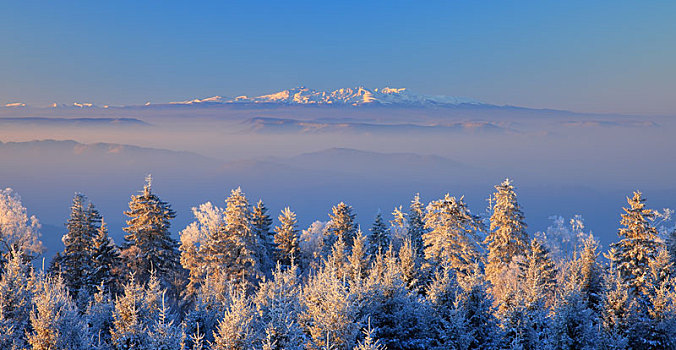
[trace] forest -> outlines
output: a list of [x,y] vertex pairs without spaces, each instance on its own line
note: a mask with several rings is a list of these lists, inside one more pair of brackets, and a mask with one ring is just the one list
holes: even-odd
[[75,193],[62,239],[63,249],[48,263],[41,259],[40,224],[22,204],[20,196],[11,189],[0,190],[0,349],[216,349],[351,349],[676,349],[676,229],[660,226],[672,212],[649,209],[641,192],[629,193],[626,203],[618,203],[617,241],[604,250],[578,216],[569,221],[558,218],[556,229],[530,234],[513,182],[508,179],[496,186],[485,212],[470,211],[463,197],[446,196],[426,203],[416,194],[408,205],[396,207],[387,218],[379,212],[368,229],[356,225],[354,208],[342,201],[333,207],[326,221],[316,221],[306,229],[300,229],[295,212],[286,206],[275,221],[263,201],[250,201],[240,187],[232,190],[223,207],[209,202],[193,207],[194,220],[173,239],[170,226],[177,213],[155,193],[149,176],[141,191],[131,196],[121,245],[111,240],[104,217],[84,194]]

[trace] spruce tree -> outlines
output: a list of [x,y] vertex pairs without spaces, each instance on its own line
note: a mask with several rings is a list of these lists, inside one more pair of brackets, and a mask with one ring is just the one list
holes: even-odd
[[357,230],[357,225],[355,222],[355,215],[352,211],[352,207],[342,202],[341,202],[332,208],[332,214],[329,215],[331,220],[328,225],[327,230],[329,234],[333,237],[333,240],[328,243],[331,244],[337,239],[342,239],[348,248],[352,246],[352,242]]
[[95,208],[93,204],[87,202],[86,196],[80,193],[76,193],[73,199],[70,216],[66,225],[67,231],[62,240],[65,247],[58,261],[64,281],[72,296],[77,296],[80,289],[84,289],[88,291],[94,290],[96,284],[90,286],[91,278],[90,274],[94,271],[93,260],[94,251],[93,242],[101,223],[102,218]]
[[649,295],[651,286],[647,282],[649,281],[650,265],[657,255],[659,245],[657,241],[657,230],[652,226],[651,221],[655,215],[653,210],[645,208],[645,200],[637,190],[632,198],[626,197],[630,208],[623,208],[624,212],[620,223],[623,227],[619,229],[618,234],[622,239],[612,245],[617,251],[615,263],[621,277],[634,295]]
[[462,198],[458,199],[447,194],[443,199],[431,202],[424,218],[425,228],[430,230],[423,234],[425,258],[433,264],[437,266],[441,265],[450,267],[463,274],[469,273],[473,265],[477,263],[480,258],[479,237],[478,232],[483,229],[483,225],[478,216],[472,215]]
[[299,239],[299,232],[297,226],[296,214],[287,207],[286,207],[279,216],[280,226],[275,227],[274,243],[276,244],[276,258],[278,262],[285,266],[289,266],[298,259],[300,251],[298,239]]
[[177,267],[179,262],[179,257],[177,249],[178,243],[170,236],[170,220],[175,218],[175,213],[167,202],[162,201],[157,195],[152,192],[151,184],[152,178],[148,176],[143,189],[140,194],[132,196],[129,205],[129,210],[123,213],[128,216],[127,227],[123,228],[126,233],[123,254],[128,261],[131,271],[141,283],[148,280],[152,269],[163,278],[168,279],[168,274]]
[[391,242],[389,231],[389,228],[385,225],[384,221],[380,212],[378,212],[376,216],[368,237],[369,254],[374,255],[379,251],[386,251],[388,248]]
[[121,267],[121,260],[118,249],[112,241],[112,239],[108,236],[107,227],[102,219],[101,224],[93,241],[92,268],[91,272],[89,276],[89,281],[88,285],[93,286],[100,286],[112,293],[117,293],[117,281]]
[[253,288],[262,276],[261,263],[257,252],[261,242],[252,230],[250,208],[248,201],[240,187],[231,191],[231,195],[226,200],[226,207],[224,213],[225,225],[213,232],[207,237],[204,249],[204,255],[209,267],[209,274],[222,272],[225,278],[248,289]]
[[507,179],[499,185],[495,186],[496,192],[494,196],[495,203],[492,209],[493,211],[490,220],[490,231],[484,242],[488,245],[488,256],[486,270],[487,276],[491,282],[495,282],[498,278],[501,270],[509,265],[514,257],[525,253],[529,241],[524,216],[516,197],[515,189],[510,180]]
[[417,251],[422,251],[424,248],[423,236],[427,231],[424,220],[425,212],[425,207],[421,201],[419,193],[417,193],[414,197],[410,204],[408,216],[408,225],[409,235],[414,246]]
[[519,263],[520,270],[519,279],[522,285],[522,290],[525,294],[528,303],[533,303],[541,301],[546,302],[554,293],[556,285],[556,268],[550,256],[549,250],[537,238],[533,238],[524,260]]
[[268,209],[260,199],[252,209],[251,214],[251,223],[253,234],[257,237],[260,247],[257,251],[258,253],[258,259],[261,263],[261,271],[268,272],[274,267],[275,252],[274,235],[271,229],[273,220],[268,213]]

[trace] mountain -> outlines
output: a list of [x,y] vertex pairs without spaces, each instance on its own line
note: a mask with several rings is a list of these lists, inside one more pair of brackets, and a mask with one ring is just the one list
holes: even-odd
[[188,105],[210,103],[249,103],[258,104],[262,103],[273,104],[300,105],[350,105],[354,106],[369,105],[413,105],[417,106],[440,105],[481,104],[476,101],[464,98],[447,96],[432,96],[415,94],[404,88],[380,88],[370,89],[360,86],[352,88],[343,88],[332,91],[320,91],[303,87],[299,87],[278,92],[255,97],[239,96],[233,99],[217,96],[201,99],[195,99],[168,103],[171,104]]

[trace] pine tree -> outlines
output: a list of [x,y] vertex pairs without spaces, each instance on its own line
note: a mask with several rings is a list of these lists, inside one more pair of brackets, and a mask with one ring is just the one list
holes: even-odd
[[108,236],[107,227],[102,219],[101,224],[97,231],[97,235],[93,239],[92,269],[89,276],[88,285],[93,286],[101,286],[112,293],[117,293],[117,282],[118,276],[121,266],[121,260],[118,249],[112,241],[112,239]]
[[296,214],[287,207],[286,207],[279,216],[280,226],[275,227],[275,232],[274,241],[276,245],[276,253],[277,261],[283,265],[288,266],[298,259],[300,251],[298,239],[299,234],[297,226]]
[[251,224],[253,233],[260,244],[260,248],[258,250],[258,259],[261,263],[261,270],[268,273],[274,266],[275,252],[274,235],[271,230],[272,224],[272,219],[268,213],[268,209],[260,199],[252,209],[251,214]]
[[31,260],[44,251],[44,247],[39,239],[40,235],[40,224],[38,220],[35,216],[28,216],[26,208],[22,204],[20,196],[10,188],[0,189],[0,273],[5,264],[10,258],[12,251],[19,251],[26,256],[23,258],[28,261]]
[[370,319],[369,321],[368,328],[364,329],[363,332],[365,336],[364,341],[359,343],[357,347],[354,348],[354,350],[383,350],[387,349],[378,339],[374,339],[374,332],[370,324]]
[[408,221],[409,235],[416,250],[418,251],[422,251],[424,247],[423,236],[427,231],[425,227],[424,219],[425,213],[425,207],[422,203],[419,194],[416,194],[411,202],[409,209],[408,217]]
[[130,268],[141,283],[148,280],[151,270],[155,271],[164,278],[168,277],[169,273],[177,267],[179,262],[179,257],[177,249],[178,243],[170,236],[170,220],[175,218],[175,213],[167,202],[162,201],[157,195],[152,192],[151,185],[152,178],[148,176],[143,189],[139,195],[132,196],[129,205],[129,211],[123,213],[130,218],[127,222],[127,227],[123,228],[126,233],[123,255],[129,260]]
[[102,218],[95,208],[93,204],[87,202],[86,196],[80,193],[76,193],[73,199],[70,217],[66,225],[67,231],[62,240],[65,247],[63,252],[60,256],[58,262],[66,285],[73,296],[77,296],[81,288],[90,291],[94,289],[96,284],[90,286],[91,278],[91,274],[94,269],[93,262],[94,251],[93,242],[100,227]]
[[111,293],[103,285],[99,285],[97,291],[94,295],[92,300],[83,316],[89,326],[90,333],[93,337],[93,344],[96,349],[109,349],[111,345],[111,338],[110,331],[113,326],[113,315],[114,305],[111,299]]
[[388,227],[385,224],[382,217],[382,213],[378,212],[372,227],[370,230],[371,232],[368,237],[369,245],[369,254],[374,255],[379,251],[383,251],[387,250],[389,246],[391,241]]
[[492,305],[493,301],[492,297],[488,292],[488,287],[484,277],[476,268],[474,272],[462,279],[460,285],[461,289],[457,294],[455,303],[466,323],[470,338],[468,346],[469,349],[492,349],[496,347],[500,339],[500,333]]
[[450,267],[463,274],[469,273],[473,265],[479,262],[480,254],[478,232],[483,229],[483,225],[478,217],[471,214],[462,197],[457,199],[446,194],[445,198],[430,203],[425,218],[425,228],[430,230],[423,235],[425,257],[435,265],[441,265]]
[[523,214],[517,200],[515,190],[510,180],[506,179],[501,185],[495,186],[496,192],[494,195],[495,202],[492,215],[490,219],[490,231],[485,241],[488,247],[488,258],[486,269],[486,273],[489,280],[494,283],[499,279],[499,275],[501,270],[508,266],[514,257],[525,253],[529,241]]
[[[345,243],[348,249],[352,246],[352,242],[357,230],[357,225],[355,222],[355,215],[352,211],[352,207],[342,202],[341,202],[332,208],[332,214],[329,215],[331,219],[328,225],[327,230],[330,235],[334,239],[342,239]],[[332,244],[333,240],[328,243]]]
[[625,212],[622,216],[621,225],[625,227],[619,229],[618,234],[622,239],[612,246],[617,249],[616,264],[621,277],[634,295],[649,295],[651,286],[646,282],[649,280],[650,266],[651,261],[655,259],[658,250],[657,231],[651,224],[651,220],[655,215],[653,210],[645,208],[645,200],[637,190],[632,198],[626,197],[630,208],[623,208]]
[[417,253],[413,244],[410,238],[403,241],[403,243],[399,251],[398,255],[400,262],[399,266],[402,280],[408,291],[417,292],[419,287],[419,277],[421,265],[418,262]]

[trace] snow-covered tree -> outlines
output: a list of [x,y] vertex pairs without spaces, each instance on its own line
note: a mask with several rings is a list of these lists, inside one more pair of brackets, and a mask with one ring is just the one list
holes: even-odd
[[5,349],[23,349],[26,345],[25,333],[29,325],[29,316],[31,309],[31,300],[32,296],[31,287],[32,282],[29,278],[28,273],[29,268],[25,260],[23,252],[11,250],[9,254],[0,283],[0,348]]
[[347,285],[338,275],[335,265],[330,262],[310,276],[303,290],[301,300],[304,310],[299,318],[302,326],[311,338],[310,349],[351,349],[356,343],[359,327],[357,320],[357,306],[355,302],[355,295],[351,293]]
[[274,266],[275,254],[274,234],[271,230],[273,221],[268,213],[268,209],[260,199],[252,209],[251,214],[251,223],[253,234],[257,238],[260,245],[258,249],[258,259],[261,263],[261,271],[268,273]]
[[161,305],[156,319],[152,321],[149,327],[150,343],[152,349],[161,350],[167,350],[182,349],[185,335],[181,326],[176,324],[172,317],[170,309],[165,303],[165,294],[163,290],[161,297]]
[[90,285],[91,279],[91,274],[94,270],[93,261],[93,257],[94,251],[93,242],[101,225],[102,218],[92,203],[88,202],[86,196],[80,193],[76,193],[73,199],[71,207],[71,213],[66,225],[66,234],[62,237],[62,241],[65,247],[59,258],[57,264],[60,268],[65,283],[72,295],[76,296],[80,289],[93,290],[97,284]]
[[303,310],[300,302],[301,288],[301,282],[298,276],[298,269],[295,264],[283,270],[279,263],[274,271],[272,280],[262,283],[255,297],[254,301],[260,324],[265,328],[265,341],[269,346],[269,350],[299,350],[304,348],[305,336],[298,322],[298,318]]
[[110,331],[113,325],[113,315],[114,305],[112,300],[110,291],[102,285],[98,285],[97,291],[94,295],[83,316],[89,327],[89,331],[92,337],[92,343],[96,349],[109,349],[111,346],[111,340]]
[[597,313],[601,312],[601,307],[604,290],[604,276],[605,272],[603,266],[598,260],[599,255],[598,250],[598,243],[593,236],[589,236],[584,242],[584,245],[579,255],[575,260],[571,261],[569,283],[568,289],[577,289],[586,307]]
[[528,303],[534,303],[539,302],[546,303],[553,295],[556,285],[556,278],[557,270],[549,254],[549,250],[542,243],[539,239],[535,238],[531,242],[529,248],[523,261],[519,263],[521,270],[519,278],[524,293]]
[[37,278],[35,295],[33,300],[34,306],[30,316],[31,330],[27,335],[28,342],[32,350],[83,350],[91,348],[91,339],[88,326],[80,316],[77,307],[71,299],[64,283],[60,276],[45,276],[41,274]]
[[483,225],[479,217],[472,215],[462,198],[457,199],[446,194],[445,198],[429,203],[424,219],[425,227],[430,230],[423,234],[425,258],[437,266],[442,265],[452,268],[461,273],[467,274],[480,259],[479,236],[478,232],[483,229]]
[[123,213],[129,217],[123,230],[126,231],[123,255],[128,261],[129,267],[139,281],[144,282],[148,280],[151,269],[163,278],[168,277],[169,273],[179,265],[178,244],[170,235],[170,220],[175,218],[175,213],[167,202],[162,201],[151,189],[151,179],[148,175],[143,189],[140,194],[132,196],[129,205],[129,210]]
[[375,220],[370,230],[370,233],[368,237],[368,241],[369,253],[374,256],[378,251],[386,251],[389,246],[391,241],[389,232],[389,228],[385,225],[384,221],[380,212],[378,212],[375,218]]
[[654,210],[645,208],[645,200],[637,190],[632,198],[626,197],[630,208],[623,208],[624,212],[620,223],[623,227],[619,229],[618,234],[622,239],[612,245],[617,251],[615,263],[621,277],[634,295],[648,295],[652,286],[648,283],[650,270],[650,262],[656,258],[659,245],[657,238],[657,232],[650,222],[654,215]]
[[367,250],[366,243],[366,239],[361,230],[358,230],[357,234],[354,239],[354,242],[351,253],[347,260],[348,265],[347,270],[351,281],[358,281],[365,277],[367,273],[370,260],[370,255]]
[[19,251],[25,254],[25,258],[29,260],[43,252],[44,248],[40,239],[40,225],[38,219],[34,216],[28,216],[26,208],[22,204],[20,196],[10,188],[0,189],[0,268],[8,260],[12,251]]
[[212,350],[242,350],[255,349],[257,344],[261,337],[260,330],[255,327],[255,309],[243,290],[232,290],[230,299],[231,301],[226,310],[223,317],[219,322],[214,337],[214,341],[212,345]]
[[206,254],[206,247],[208,239],[213,236],[215,237],[225,226],[225,221],[224,210],[212,204],[210,201],[197,207],[193,207],[192,210],[196,220],[187,226],[180,234],[180,239],[181,243],[179,248],[181,252],[180,262],[184,269],[188,270],[188,283],[183,293],[183,297],[189,301],[194,299],[210,268]]
[[409,206],[408,219],[408,232],[414,246],[417,251],[422,251],[424,247],[423,236],[427,231],[424,220],[425,212],[425,205],[421,201],[420,195],[417,193],[414,197]]
[[549,217],[553,222],[545,231],[536,233],[536,236],[544,242],[550,250],[552,259],[556,261],[561,261],[572,258],[573,254],[583,245],[585,240],[592,234],[584,232],[584,220],[581,215],[575,215],[569,220],[567,225],[563,217],[554,215]]
[[300,247],[300,255],[301,257],[300,264],[303,269],[313,270],[317,270],[319,267],[324,249],[327,222],[315,221],[306,229],[301,232],[299,245]]
[[226,200],[226,207],[224,213],[225,226],[208,236],[204,248],[204,255],[209,267],[210,273],[218,270],[222,271],[227,279],[248,289],[253,288],[263,275],[261,263],[259,259],[258,250],[261,244],[259,239],[252,230],[250,208],[248,201],[240,187],[231,191],[231,195]]
[[364,340],[358,344],[359,345],[353,349],[356,350],[386,350],[387,348],[385,345],[381,344],[379,339],[375,339],[373,330],[370,324],[370,319],[369,321],[368,327],[363,330],[364,336]]
[[473,272],[461,279],[460,288],[456,296],[456,306],[465,322],[469,336],[469,341],[468,348],[473,349],[492,349],[496,347],[500,340],[500,333],[497,320],[494,315],[493,305],[493,300],[491,296],[488,292],[488,285],[483,275],[476,268]]
[[352,246],[352,242],[358,228],[355,222],[355,215],[352,211],[352,207],[342,202],[331,208],[333,213],[329,214],[330,220],[327,226],[327,232],[333,241],[330,241],[330,243],[340,238],[344,241],[348,248]]
[[510,180],[507,179],[499,185],[495,187],[493,211],[490,220],[490,231],[484,242],[488,245],[488,256],[486,268],[486,273],[489,280],[494,284],[498,280],[502,270],[509,264],[515,256],[524,254],[528,246],[529,239],[526,230],[525,218],[516,197],[515,189]]
[[118,296],[114,304],[113,317],[113,325],[111,329],[111,342],[115,350],[150,349],[150,337],[145,320],[150,316],[146,313],[150,311],[143,305],[145,294],[142,286],[133,278],[124,286],[122,295]]
[[117,281],[121,267],[121,259],[119,254],[119,250],[108,235],[107,227],[103,219],[100,226],[97,230],[97,235],[93,238],[92,247],[92,255],[91,270],[88,277],[88,286],[101,286],[112,293],[117,292]]
[[399,250],[398,255],[400,262],[399,266],[402,280],[409,291],[417,292],[419,287],[419,282],[420,269],[422,268],[418,262],[418,254],[410,238],[406,238]]
[[394,209],[392,213],[393,218],[390,222],[390,235],[393,247],[396,249],[400,247],[406,239],[410,239],[408,218],[407,217],[408,214],[403,211],[402,206],[399,206]]
[[300,251],[298,240],[299,231],[298,233],[296,214],[287,207],[286,207],[279,216],[280,225],[275,228],[274,242],[276,245],[276,258],[282,265],[289,266],[298,259]]

